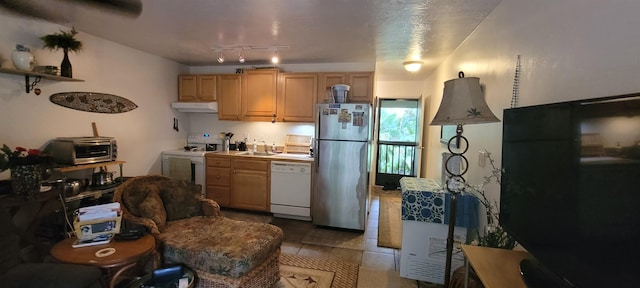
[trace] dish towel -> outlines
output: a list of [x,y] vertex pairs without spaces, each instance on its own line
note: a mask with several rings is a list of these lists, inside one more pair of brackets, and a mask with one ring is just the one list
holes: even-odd
[[191,168],[191,160],[187,158],[179,158],[169,157],[169,177],[179,180],[191,181],[191,177],[192,173]]

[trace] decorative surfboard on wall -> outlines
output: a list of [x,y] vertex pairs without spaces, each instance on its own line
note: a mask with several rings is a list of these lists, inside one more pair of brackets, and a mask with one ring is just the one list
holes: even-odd
[[82,111],[98,113],[110,113],[108,114],[128,112],[138,107],[135,103],[123,97],[115,95],[102,93],[90,92],[64,92],[50,95],[50,101],[58,105],[69,108]]

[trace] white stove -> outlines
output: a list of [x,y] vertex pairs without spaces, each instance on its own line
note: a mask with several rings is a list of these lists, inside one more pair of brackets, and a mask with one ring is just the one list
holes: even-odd
[[162,174],[173,178],[185,180],[195,184],[199,184],[202,188],[201,192],[202,196],[206,198],[206,171],[205,154],[211,152],[215,151],[220,142],[220,140],[213,137],[212,134],[204,133],[189,133],[188,138],[187,145],[190,149],[180,148],[162,152]]
[[202,149],[192,150],[186,150],[183,148],[181,149],[170,150],[164,151],[161,153],[164,155],[182,156],[189,157],[204,157],[206,153],[213,152],[211,151],[206,151]]

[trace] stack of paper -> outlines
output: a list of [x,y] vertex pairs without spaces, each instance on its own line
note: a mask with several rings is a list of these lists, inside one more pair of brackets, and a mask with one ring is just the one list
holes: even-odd
[[119,214],[121,209],[120,207],[120,203],[114,202],[115,203],[110,203],[99,205],[93,206],[83,207],[79,209],[78,220],[81,221],[85,221],[101,219],[108,218],[116,218]]
[[76,239],[72,245],[73,248],[83,247],[96,245],[105,244],[109,243],[113,237],[113,234],[104,234],[93,238],[85,239],[79,239],[81,238]]

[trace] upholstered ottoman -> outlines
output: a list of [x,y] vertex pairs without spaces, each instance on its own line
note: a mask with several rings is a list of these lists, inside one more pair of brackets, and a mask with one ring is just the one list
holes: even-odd
[[[182,263],[197,271],[200,282],[222,282],[228,284],[227,286],[206,285],[196,285],[200,287],[268,287],[279,280],[278,263],[272,263],[278,260],[282,238],[282,231],[278,227],[268,224],[256,223],[232,220],[224,217],[195,217],[171,221],[160,235],[161,245],[161,252],[166,263]],[[242,277],[249,275],[253,270],[273,269],[275,273],[266,273],[277,278],[274,279],[264,279],[257,283],[242,283]]]
[[164,264],[182,264],[192,268],[197,275],[196,287],[270,287],[280,279],[278,262],[283,235],[282,230],[274,225],[233,220],[220,216],[219,204],[209,199],[202,199],[199,186],[162,176],[138,176],[128,180],[116,189],[114,200],[120,202],[123,210],[123,219],[132,223],[146,225],[158,241],[158,251]]

